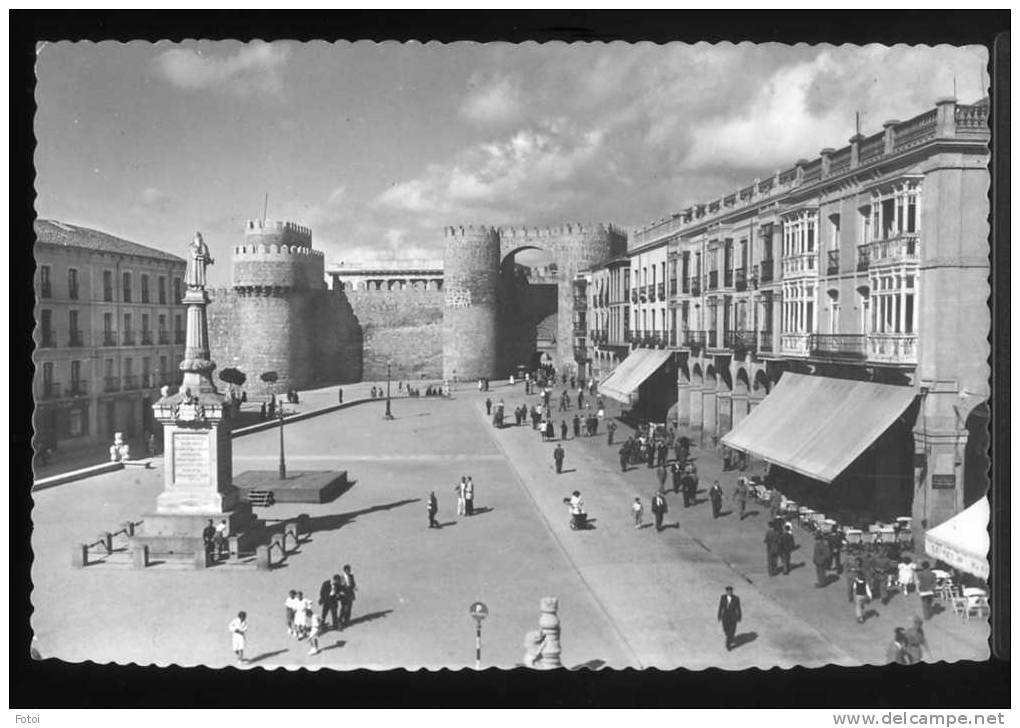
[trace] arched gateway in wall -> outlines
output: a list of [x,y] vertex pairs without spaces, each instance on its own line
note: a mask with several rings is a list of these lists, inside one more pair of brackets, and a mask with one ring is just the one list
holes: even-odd
[[574,361],[573,340],[573,320],[574,304],[572,283],[578,273],[626,251],[626,235],[611,225],[566,224],[558,227],[536,228],[449,227],[445,229],[443,368],[445,379],[502,378],[518,363],[504,340],[512,333],[513,321],[506,320],[512,292],[505,277],[513,271],[513,256],[525,249],[540,249],[550,254],[556,266],[555,278],[557,326],[554,366],[560,370]]

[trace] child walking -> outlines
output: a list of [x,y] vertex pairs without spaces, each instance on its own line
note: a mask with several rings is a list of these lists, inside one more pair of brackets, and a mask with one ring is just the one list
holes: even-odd
[[246,619],[246,612],[240,611],[236,617],[228,624],[228,629],[231,633],[232,637],[232,647],[239,665],[245,663],[244,652],[246,641],[246,632],[248,627]]
[[322,623],[320,617],[311,610],[305,613],[310,625],[309,632],[309,642],[310,646],[309,655],[316,655],[319,651],[319,637],[322,631]]
[[635,529],[641,529],[643,518],[643,506],[639,497],[635,497],[634,501],[631,507],[635,525]]

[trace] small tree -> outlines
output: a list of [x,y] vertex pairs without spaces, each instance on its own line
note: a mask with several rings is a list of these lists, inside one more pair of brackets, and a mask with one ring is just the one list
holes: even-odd
[[220,380],[230,385],[240,388],[246,383],[246,374],[236,368],[229,367],[222,369],[219,373]]

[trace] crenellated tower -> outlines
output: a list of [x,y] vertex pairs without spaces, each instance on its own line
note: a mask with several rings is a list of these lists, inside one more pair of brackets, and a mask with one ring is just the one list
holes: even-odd
[[232,259],[232,288],[236,298],[235,322],[239,366],[249,375],[248,386],[253,389],[261,387],[259,375],[267,371],[276,371],[279,377],[275,390],[309,387],[315,381],[317,301],[325,289],[323,253],[312,248],[311,229],[290,222],[267,220],[249,220],[246,224],[243,244],[234,247]]
[[498,296],[500,261],[500,238],[495,228],[467,226],[445,228],[443,372],[444,378],[461,380],[499,376],[499,313]]

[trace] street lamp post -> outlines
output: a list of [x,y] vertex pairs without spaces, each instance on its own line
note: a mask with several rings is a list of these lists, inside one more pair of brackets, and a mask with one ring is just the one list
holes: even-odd
[[284,445],[284,413],[281,401],[278,411],[279,421],[280,450],[279,469],[279,478],[281,481],[286,479],[286,469]]
[[474,602],[469,609],[469,614],[476,620],[476,641],[475,670],[481,670],[481,644],[482,622],[488,615],[489,612],[487,606],[481,602]]
[[387,366],[387,379],[386,402],[385,419],[390,420],[394,419],[391,410],[390,384],[391,372],[391,365],[388,361]]

